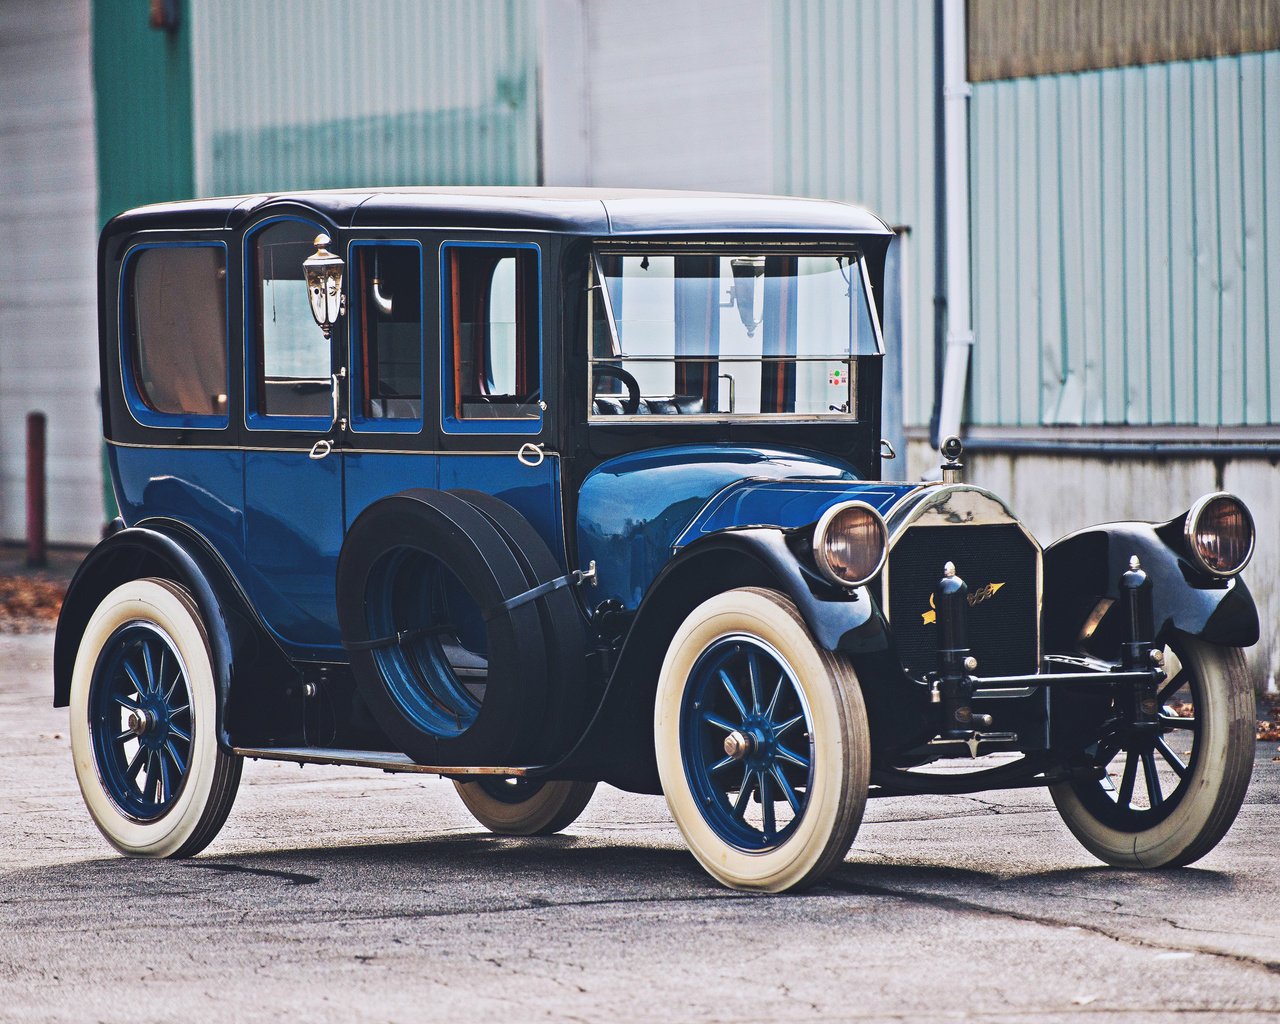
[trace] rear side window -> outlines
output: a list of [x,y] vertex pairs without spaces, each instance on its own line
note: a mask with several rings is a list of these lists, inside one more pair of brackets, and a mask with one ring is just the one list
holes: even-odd
[[149,425],[202,426],[216,427],[227,425],[228,369],[227,365],[226,250],[221,244],[156,246],[135,251],[127,261],[128,309],[126,339],[128,357],[124,375],[127,393],[136,418]]
[[496,247],[453,244],[444,247],[444,361],[445,425],[447,430],[534,433],[541,428],[541,363],[539,278],[539,253],[535,246]]
[[352,247],[350,294],[353,300],[351,327],[355,350],[353,360],[353,419],[356,430],[420,430],[422,419],[422,290],[421,249],[416,242],[353,243]]

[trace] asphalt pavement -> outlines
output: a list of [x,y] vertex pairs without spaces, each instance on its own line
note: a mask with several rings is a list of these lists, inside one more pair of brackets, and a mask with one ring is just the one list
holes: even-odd
[[1252,787],[1237,824],[1214,852],[1189,869],[1141,874],[1102,867],[1074,842],[1043,791],[873,800],[851,853],[830,883],[799,896],[747,896],[721,888],[704,875],[685,849],[662,800],[601,787],[584,816],[561,836],[531,840],[494,838],[472,821],[446,780],[351,769],[249,761],[236,806],[220,837],[198,859],[156,862],[120,859],[100,838],[81,802],[70,759],[65,711],[50,707],[52,633],[0,637],[0,1021],[647,1021],[1165,1021],[1182,1012],[1203,1020],[1280,1020],[1280,765],[1275,744],[1260,744]]

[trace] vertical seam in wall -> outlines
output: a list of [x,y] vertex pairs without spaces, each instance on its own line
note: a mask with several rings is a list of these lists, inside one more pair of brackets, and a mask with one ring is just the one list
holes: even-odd
[[1058,212],[1059,280],[1060,297],[1059,310],[1060,386],[1058,392],[1058,407],[1055,411],[1054,422],[1058,421],[1069,373],[1067,277],[1066,265],[1067,257],[1065,231],[1065,208],[1064,185],[1065,173],[1062,142],[1063,138],[1062,95],[1065,82],[1062,76],[1054,78],[1058,141],[1056,157],[1058,172]]
[[1268,175],[1265,125],[1268,123],[1266,106],[1268,66],[1264,55],[1261,61],[1261,122],[1260,155],[1262,163],[1260,180],[1262,192],[1261,250],[1262,254],[1261,266],[1263,274],[1263,312],[1264,364],[1266,376],[1266,422],[1274,423],[1272,411],[1273,407],[1271,361],[1270,313],[1271,299],[1269,283],[1266,278],[1270,255],[1268,247],[1268,198],[1267,191]]
[[1170,172],[1166,200],[1169,229],[1166,239],[1168,294],[1168,314],[1169,332],[1167,341],[1170,371],[1169,378],[1169,422],[1177,423],[1177,383],[1178,375],[1175,363],[1175,313],[1173,255],[1174,240],[1173,227],[1173,184],[1171,171],[1173,166],[1172,119],[1172,65],[1165,65],[1166,89],[1166,165]]
[[1220,158],[1222,141],[1219,131],[1220,119],[1219,102],[1218,69],[1215,65],[1213,72],[1213,87],[1214,177],[1217,188],[1215,225],[1217,257],[1217,282],[1216,295],[1217,317],[1217,358],[1216,362],[1217,402],[1214,419],[1216,425],[1223,425],[1223,396],[1223,339],[1225,292],[1223,268],[1222,221],[1222,187]]
[[[1000,82],[992,85],[992,141],[991,153],[992,197],[1000,197]],[[1005,423],[1006,411],[1003,406],[1003,369],[1004,357],[1001,321],[997,317],[993,332],[995,347],[995,381],[994,398],[995,416],[990,422]],[[993,297],[989,300],[994,307],[998,307],[1002,266],[1000,211],[994,211],[996,222],[994,253]],[[971,278],[970,315],[971,323],[975,322],[972,314],[973,300],[977,293],[979,277],[973,274],[972,269],[976,261],[971,261]],[[969,186],[972,193],[976,178],[971,165]],[[970,225],[971,247],[974,234],[972,211]],[[972,140],[972,124],[968,132]]]
[[1142,152],[1143,168],[1143,179],[1147,184],[1143,197],[1144,227],[1143,238],[1144,330],[1143,347],[1146,369],[1146,413],[1141,422],[1148,424],[1153,423],[1153,382],[1151,340],[1151,268],[1150,236],[1151,218],[1150,170],[1149,138],[1150,134],[1150,114],[1148,102],[1149,75],[1154,72],[1144,69],[1141,80],[1143,140]]
[[[1130,423],[1129,329],[1128,288],[1129,237],[1128,232],[1128,197],[1125,184],[1127,180],[1127,146],[1124,139],[1119,145],[1120,175],[1120,283],[1122,375],[1122,394],[1121,407],[1118,413],[1120,423]],[[1123,137],[1128,109],[1125,82],[1125,70],[1117,74],[1119,90],[1119,126]]]
[[1240,423],[1249,423],[1248,381],[1249,362],[1248,307],[1247,301],[1248,289],[1248,259],[1247,236],[1248,213],[1245,183],[1246,175],[1246,165],[1244,144],[1243,57],[1238,56],[1234,58],[1236,66],[1237,105],[1237,133],[1236,144],[1239,152],[1241,232],[1240,299],[1241,347],[1240,388],[1241,408]]
[[1191,244],[1190,263],[1192,270],[1192,323],[1191,328],[1192,350],[1192,422],[1200,425],[1199,397],[1200,389],[1196,384],[1199,367],[1199,276],[1197,263],[1198,243],[1198,206],[1196,202],[1196,150],[1195,105],[1196,82],[1193,65],[1188,66],[1189,103],[1188,107],[1191,222]]
[[1106,169],[1106,156],[1103,76],[1106,72],[1097,72],[1099,87],[1097,112],[1098,116],[1099,176],[1099,190],[1097,211],[1099,239],[1099,270],[1100,292],[1099,296],[1100,364],[1095,369],[1100,376],[1098,383],[1102,390],[1102,423],[1110,419],[1111,411],[1107,406],[1106,371],[1108,364],[1107,305],[1107,238],[1105,213],[1107,184]]
[[[1036,424],[1043,423],[1044,387],[1044,323],[1043,256],[1036,260],[1036,367],[1037,371],[1036,408]],[[1039,93],[1041,86],[1038,81],[1033,83],[1033,98],[1036,114],[1035,120],[1036,126],[1034,142],[1035,162],[1035,177],[1037,204],[1035,224],[1036,236],[1036,253],[1043,253],[1043,240],[1041,234],[1041,223],[1040,206],[1043,202],[1043,181],[1041,171],[1041,127]],[[1057,130],[1061,133],[1060,123]]]

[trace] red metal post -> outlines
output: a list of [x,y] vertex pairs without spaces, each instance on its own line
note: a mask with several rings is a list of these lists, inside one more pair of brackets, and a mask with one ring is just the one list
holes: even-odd
[[43,412],[30,412],[27,417],[26,455],[27,459],[27,566],[41,567],[47,564],[46,521],[46,418]]

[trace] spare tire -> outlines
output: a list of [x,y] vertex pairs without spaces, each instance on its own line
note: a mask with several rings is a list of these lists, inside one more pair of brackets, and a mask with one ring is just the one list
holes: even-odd
[[485,516],[458,496],[434,490],[416,488],[377,501],[360,514],[350,528],[339,558],[336,593],[339,624],[357,684],[376,721],[399,748],[418,763],[447,766],[526,764],[537,758],[540,729],[547,711],[547,655],[539,612],[533,602],[493,614],[504,602],[529,590],[525,573],[502,536]]
[[[589,706],[583,616],[570,587],[561,587],[533,602],[539,613],[548,661],[546,710],[536,751],[541,760],[550,761],[564,754],[579,736],[594,705]],[[498,498],[480,491],[460,489],[448,492],[465,500],[485,516],[503,537],[524,572],[528,589],[560,579],[564,574],[547,545],[528,520],[510,505]]]

